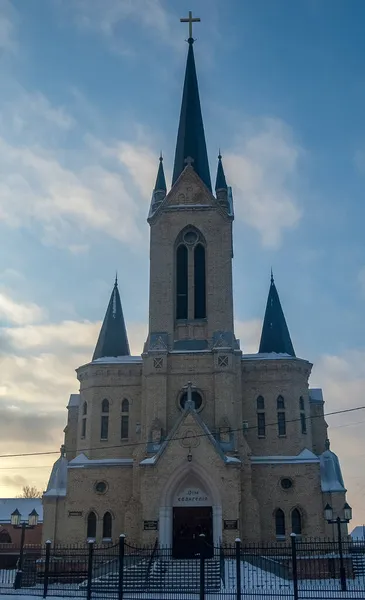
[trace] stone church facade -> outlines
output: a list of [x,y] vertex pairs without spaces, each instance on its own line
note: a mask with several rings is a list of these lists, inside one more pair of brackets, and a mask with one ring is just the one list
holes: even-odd
[[337,456],[329,448],[321,389],[309,389],[311,363],[296,356],[272,276],[258,354],[244,354],[234,333],[232,275],[232,225],[234,217],[232,191],[226,182],[221,155],[218,160],[215,190],[212,190],[193,49],[193,40],[190,36],[171,190],[167,189],[161,157],[148,218],[150,229],[150,284],[148,336],[141,356],[131,356],[117,282],[114,286],[92,361],[76,370],[81,392],[70,396],[64,445],[54,466],[43,498],[44,512],[43,537],[57,543],[76,543],[91,539],[114,543],[123,532],[134,545],[155,543],[173,547],[176,556],[187,555],[197,535],[203,532],[209,545],[231,542],[239,536],[243,542],[286,540],[292,531],[303,536],[330,536],[333,531],[324,518],[324,507],[328,502],[336,512],[343,509],[346,493]]

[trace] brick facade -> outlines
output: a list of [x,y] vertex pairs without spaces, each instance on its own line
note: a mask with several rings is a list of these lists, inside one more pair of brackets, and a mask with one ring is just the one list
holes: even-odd
[[[242,355],[237,344],[213,344],[218,332],[233,333],[232,278],[232,223],[200,181],[191,166],[184,172],[157,214],[151,220],[150,334],[141,358],[123,357],[119,359],[95,361],[79,368],[80,398],[78,407],[70,406],[65,434],[66,457],[69,461],[67,493],[64,497],[44,496],[44,537],[60,543],[85,541],[87,534],[87,517],[92,510],[96,516],[96,540],[103,538],[103,517],[106,511],[111,513],[113,542],[123,532],[136,544],[151,543],[159,536],[161,543],[169,545],[173,540],[173,514],[177,491],[183,486],[203,494],[211,503],[214,542],[233,542],[238,535],[243,541],[267,541],[276,539],[275,511],[279,508],[285,513],[285,536],[290,535],[292,510],[297,509],[301,514],[302,535],[323,536],[331,532],[323,517],[323,510],[329,496],[334,507],[342,507],[345,493],[327,494],[322,493],[319,454],[324,451],[327,427],[323,415],[323,404],[311,402],[308,381],[312,365],[305,360],[289,356]],[[176,240],[189,225],[199,230],[206,247],[207,315],[205,319],[176,322],[175,315]],[[190,380],[203,399],[198,411],[182,411],[180,400]],[[174,350],[175,340],[207,340],[206,350]],[[109,425],[107,439],[101,439],[101,402],[106,398],[109,402]],[[277,397],[283,397],[286,426],[285,434],[279,435]],[[122,402],[128,400],[128,439],[121,440]],[[257,427],[259,395],[264,399],[265,434],[260,436]],[[134,459],[130,463],[113,465],[93,462],[115,459]],[[72,459],[83,454],[89,463],[81,467],[72,464]],[[225,521],[237,521],[237,529],[224,529]],[[292,482],[290,489],[283,489],[281,481],[284,477]],[[98,482],[105,482],[106,490],[100,494],[95,487]],[[146,528],[145,522],[155,523],[159,530]],[[162,340],[153,346],[152,340],[161,333]],[[306,427],[303,432],[301,416],[304,410]],[[298,458],[304,449],[310,452],[302,459]],[[84,437],[82,422],[84,418],[86,422]]]

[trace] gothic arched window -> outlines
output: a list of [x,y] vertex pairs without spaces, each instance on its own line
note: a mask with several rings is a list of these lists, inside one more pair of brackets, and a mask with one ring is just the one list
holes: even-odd
[[89,513],[87,521],[87,538],[90,539],[95,539],[96,537],[96,528],[97,520],[95,512],[93,512],[93,511]]
[[306,434],[307,432],[307,426],[305,410],[304,398],[300,396],[299,404],[300,412],[301,434]]
[[85,438],[86,434],[87,416],[87,404],[85,401],[83,404],[82,413],[81,432],[81,437],[84,438]]
[[108,439],[109,417],[109,402],[106,398],[102,401],[101,412],[101,425],[100,436],[101,440],[106,440]]
[[265,410],[265,404],[263,396],[259,395],[256,401],[257,413],[257,429],[258,437],[265,437],[266,433]]
[[277,399],[277,413],[278,435],[281,436],[285,436],[286,434],[286,421],[285,408],[285,404],[283,396],[279,395]]
[[112,516],[110,512],[106,512],[104,515],[103,520],[103,539],[111,539],[112,537]]
[[121,422],[121,439],[127,439],[129,436],[129,401],[125,398],[122,403]]
[[0,531],[0,543],[9,544],[13,543],[12,542],[12,539],[9,533],[6,529],[4,529]]
[[188,319],[188,251],[186,245],[180,244],[177,249],[176,254],[176,319]]
[[292,511],[291,516],[292,532],[296,534],[297,535],[301,535],[302,533],[302,520],[300,511],[296,508]]
[[181,231],[177,239],[176,248],[175,268],[176,288],[176,320],[197,319],[202,319],[206,317],[206,254],[205,241],[201,233],[194,226],[189,226]]
[[275,526],[276,536],[279,537],[285,537],[285,515],[282,509],[277,509],[275,513]]
[[205,247],[200,243],[195,246],[194,253],[194,319],[206,318],[206,276],[205,253]]

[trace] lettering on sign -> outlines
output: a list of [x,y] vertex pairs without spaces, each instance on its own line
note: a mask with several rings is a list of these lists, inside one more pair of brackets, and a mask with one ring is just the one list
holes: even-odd
[[238,520],[224,520],[224,529],[227,530],[233,530],[238,529]]
[[78,517],[83,515],[83,512],[81,511],[69,511],[68,514],[69,517]]
[[209,497],[206,492],[198,488],[185,488],[176,494],[174,505],[177,506],[210,506],[211,502]]
[[144,524],[144,530],[158,530],[158,521],[146,521],[145,519]]

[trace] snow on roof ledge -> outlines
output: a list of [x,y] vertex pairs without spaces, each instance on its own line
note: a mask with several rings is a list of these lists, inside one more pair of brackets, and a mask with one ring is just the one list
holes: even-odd
[[286,353],[277,353],[273,352],[271,353],[265,353],[247,354],[243,354],[242,356],[242,360],[268,360],[286,359],[295,360],[297,357],[292,356]]
[[321,388],[310,388],[309,390],[309,394],[310,402],[318,402],[322,403],[323,401],[323,393]]
[[68,468],[89,468],[102,467],[109,466],[107,467],[116,466],[131,467],[133,464],[133,459],[129,458],[121,458],[93,459],[89,459],[85,454],[81,453],[68,463]]
[[38,514],[38,523],[43,523],[43,507],[41,498],[2,498],[0,501],[0,522],[6,523],[10,523],[11,519],[11,515],[17,508],[21,514],[22,520],[27,520],[30,513],[31,513],[34,508]]
[[302,452],[295,456],[276,455],[272,456],[251,456],[251,462],[255,464],[294,464],[315,463],[319,463],[320,459],[314,453],[307,449],[304,449]]
[[120,356],[116,357],[105,357],[99,358],[93,361],[91,361],[91,364],[104,364],[102,363],[111,364],[125,364],[138,363],[142,363],[142,357],[140,356]]
[[71,394],[69,400],[67,407],[68,408],[74,407],[78,407],[80,402],[80,394]]

